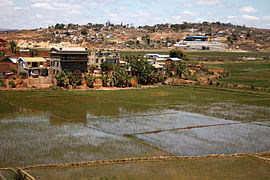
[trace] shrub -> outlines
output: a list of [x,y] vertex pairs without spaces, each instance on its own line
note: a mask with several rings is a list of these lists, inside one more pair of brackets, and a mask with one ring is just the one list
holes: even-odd
[[12,80],[11,81],[10,79],[9,84],[12,88],[15,88],[16,86],[15,82]]
[[101,76],[102,86],[104,87],[108,87],[108,83],[110,82],[110,76],[106,74],[104,74]]
[[19,75],[20,78],[25,79],[27,78],[27,73],[25,72],[20,72]]
[[67,88],[69,85],[69,79],[66,73],[65,72],[61,72],[57,74],[55,78],[56,78],[57,82],[57,86],[63,87]]
[[102,70],[102,71],[108,74],[108,72],[112,71],[113,67],[113,65],[107,62],[103,62],[103,64],[102,62],[100,66]]
[[69,85],[71,85],[74,89],[77,85],[81,84],[82,79],[79,76],[72,72],[61,72],[57,74],[55,78],[56,78],[57,82],[57,84],[58,86],[68,88]]
[[86,85],[90,88],[93,88],[94,87],[94,83],[96,79],[96,77],[92,75],[89,75],[89,74],[85,76]]
[[71,85],[74,89],[77,85],[81,84],[82,79],[76,74],[72,72],[67,72],[67,74],[69,81],[69,85]]
[[0,78],[0,86],[4,87],[5,85],[4,79],[2,78]]
[[181,50],[174,49],[172,50],[171,50],[169,54],[171,58],[180,58],[181,59],[182,58],[184,54]]
[[131,80],[131,76],[126,72],[125,68],[119,67],[120,66],[115,66],[114,69],[112,76],[113,83],[115,87],[127,87],[131,85],[130,80]]

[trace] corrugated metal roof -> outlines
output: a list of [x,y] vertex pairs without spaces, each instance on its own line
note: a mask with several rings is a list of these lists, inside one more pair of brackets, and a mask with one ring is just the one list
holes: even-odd
[[54,49],[58,51],[64,52],[66,51],[69,52],[73,52],[71,51],[76,52],[88,51],[84,48],[78,47],[54,47],[51,49]]
[[177,61],[181,61],[183,59],[175,58],[170,58],[167,60]]
[[45,59],[41,57],[21,57],[17,60],[21,59],[26,62],[46,62],[46,59]]
[[17,59],[15,58],[9,58],[11,62],[12,61],[15,65],[17,63]]
[[158,55],[159,58],[169,58],[171,56],[167,55]]

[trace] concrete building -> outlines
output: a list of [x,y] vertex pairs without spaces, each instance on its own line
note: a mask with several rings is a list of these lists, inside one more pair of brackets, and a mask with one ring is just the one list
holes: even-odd
[[120,52],[116,51],[117,50],[113,50],[107,49],[108,50],[102,49],[97,49],[93,51],[92,51],[89,56],[88,59],[89,59],[88,64],[88,69],[90,66],[94,66],[97,69],[101,69],[100,65],[102,64],[100,63],[107,62],[112,64],[116,64],[120,63]]
[[40,75],[44,76],[48,75],[48,73],[46,65],[46,59],[45,59],[41,57],[21,57],[17,59],[18,66],[18,70],[19,72],[23,72],[27,73],[28,76],[40,76]]
[[88,53],[87,49],[83,48],[75,47],[70,48],[54,47],[56,48],[52,48],[50,54],[51,60],[51,64],[50,73],[55,74],[56,74],[62,71],[79,72],[83,73],[87,72],[88,54]]

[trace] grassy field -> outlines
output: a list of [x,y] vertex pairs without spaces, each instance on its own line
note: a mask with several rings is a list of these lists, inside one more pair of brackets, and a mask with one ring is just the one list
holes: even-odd
[[229,63],[217,64],[215,65],[211,64],[211,66],[213,66],[227,70],[230,72],[230,76],[226,78],[221,80],[222,81],[228,83],[240,84],[251,85],[258,87],[265,87],[270,88],[270,63],[266,63],[254,62],[255,63],[249,62],[245,62],[241,63]]
[[38,179],[43,180],[49,179],[60,180],[76,179],[77,180],[93,179],[106,180],[121,180],[132,179],[136,180],[145,179],[154,180],[173,179],[177,180],[182,179],[236,179],[240,180],[249,179],[269,179],[270,175],[270,165],[257,159],[245,157],[240,158],[235,156],[234,158],[214,159],[181,160],[164,161],[121,164],[98,166],[75,168],[69,168],[39,169],[26,171]]
[[[206,51],[187,51],[186,53],[188,54],[190,58],[231,58],[243,57],[247,57],[251,56],[253,57],[268,56],[268,57],[270,56],[270,52],[224,52]],[[148,53],[163,54],[169,54],[169,51],[123,51],[122,50],[121,55],[131,55],[129,54],[138,55],[142,55],[142,56]]]

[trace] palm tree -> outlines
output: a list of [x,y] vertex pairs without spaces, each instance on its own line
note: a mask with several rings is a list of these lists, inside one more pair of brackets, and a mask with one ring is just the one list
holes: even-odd
[[17,43],[18,42],[16,42],[12,40],[8,42],[9,48],[11,52],[11,53],[15,53],[19,51],[20,48],[19,47]]

